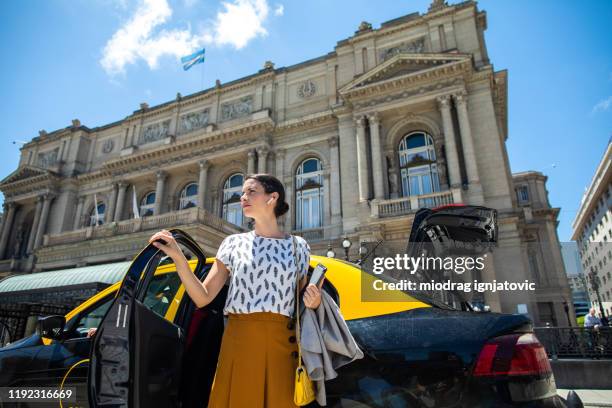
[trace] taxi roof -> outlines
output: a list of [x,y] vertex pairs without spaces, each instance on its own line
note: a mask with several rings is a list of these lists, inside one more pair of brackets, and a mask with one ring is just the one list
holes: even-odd
[[[319,262],[327,267],[326,277],[336,289],[340,297],[340,310],[346,320],[358,319],[410,310],[416,308],[431,307],[431,305],[415,298],[404,292],[398,292],[388,296],[384,294],[377,295],[376,301],[364,300],[362,296],[362,290],[372,284],[377,277],[360,270],[358,266],[338,259],[315,255],[310,256],[310,266],[315,267]],[[118,281],[87,300],[66,315],[66,320],[70,319],[80,312],[107,295],[118,291],[123,281]],[[175,272],[175,263],[169,263],[156,268],[155,275]],[[191,269],[195,270],[197,259],[187,261]],[[206,257],[206,264],[211,264],[215,261],[216,257]]]

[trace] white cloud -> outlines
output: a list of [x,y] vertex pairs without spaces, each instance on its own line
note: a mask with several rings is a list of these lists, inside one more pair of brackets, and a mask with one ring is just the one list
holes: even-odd
[[[160,58],[166,55],[177,57],[185,56],[204,45],[224,46],[229,45],[239,49],[244,47],[254,38],[267,36],[264,23],[269,13],[268,0],[234,0],[222,3],[222,8],[216,15],[212,23],[206,27],[213,27],[197,34],[192,33],[191,28],[166,30],[160,27],[169,22],[172,12],[167,0],[142,0],[134,14],[122,27],[117,30],[103,48],[103,54],[100,62],[105,71],[111,76],[125,72],[125,67],[141,59],[145,61],[151,69],[156,69]],[[275,15],[282,15],[284,6],[280,5],[275,10]],[[187,3],[195,0],[186,0]]]
[[275,16],[283,16],[284,12],[284,6],[281,4],[280,4],[276,6],[274,13]]
[[192,36],[189,30],[163,30],[153,36],[155,28],[164,23],[171,17],[172,11],[166,0],[143,0],[130,20],[114,34],[106,44],[103,50],[103,56],[100,62],[107,73],[112,75],[124,72],[125,66],[134,63],[140,58],[146,61],[151,69],[156,69],[159,57],[166,54],[177,56],[186,55],[198,45],[198,40]]
[[609,110],[612,106],[612,96],[611,96],[606,99],[602,100],[595,105],[592,110],[593,115],[594,113],[603,112]]
[[267,32],[263,25],[264,20],[266,19],[269,12],[269,8],[266,0],[235,0],[231,3],[227,2],[222,3],[224,10],[218,13],[214,25],[214,42],[218,45],[231,45],[238,49],[243,48],[251,40],[259,36],[266,36]]

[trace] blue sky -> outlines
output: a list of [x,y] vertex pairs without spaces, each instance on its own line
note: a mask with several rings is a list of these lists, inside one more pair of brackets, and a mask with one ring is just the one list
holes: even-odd
[[[224,2],[205,0],[30,0],[4,3],[0,19],[0,87],[2,94],[0,109],[0,145],[6,154],[0,165],[1,179],[15,170],[19,159],[19,144],[12,144],[14,140],[28,141],[42,129],[49,131],[68,126],[75,117],[87,126],[94,127],[122,119],[146,101],[151,106],[173,99],[177,92],[186,95],[211,86],[217,78],[224,82],[254,73],[269,59],[278,67],[297,63],[333,51],[336,42],[353,34],[362,20],[372,23],[375,28],[385,21],[417,11],[425,13],[429,0],[323,1],[228,0]],[[485,36],[491,61],[496,70],[507,69],[509,78],[509,137],[507,143],[512,171],[540,170],[549,176],[548,187],[551,204],[561,208],[559,234],[560,240],[568,240],[581,197],[612,134],[612,1],[541,0],[537,1],[481,0],[478,7],[487,11],[488,27]],[[197,44],[205,44],[207,51],[207,62],[184,73],[178,57]]]

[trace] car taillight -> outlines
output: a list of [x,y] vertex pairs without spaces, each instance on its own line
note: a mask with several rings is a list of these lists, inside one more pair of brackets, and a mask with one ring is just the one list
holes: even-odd
[[552,370],[545,349],[533,333],[526,334],[514,334],[497,337],[490,340],[485,344],[479,355],[473,374],[475,376],[512,376],[541,375],[550,374]]
[[462,203],[455,203],[453,204],[447,204],[432,208],[431,210],[435,212],[440,211],[447,208],[460,207],[465,207],[466,205]]

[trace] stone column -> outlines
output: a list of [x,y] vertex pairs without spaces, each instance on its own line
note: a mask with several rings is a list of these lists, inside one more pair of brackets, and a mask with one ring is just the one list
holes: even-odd
[[203,209],[205,209],[204,201],[207,188],[207,178],[208,170],[210,167],[210,163],[206,160],[201,160],[199,163],[199,169],[200,169],[199,173],[198,194],[198,206]]
[[359,197],[360,202],[369,200],[368,170],[366,146],[365,123],[365,117],[361,117],[356,120],[356,136],[357,158],[358,175]]
[[253,150],[249,150],[248,153],[248,157],[247,174],[253,174],[255,171],[255,151]]
[[168,174],[164,171],[160,170],[156,172],[157,181],[156,186],[156,191],[154,211],[154,215],[158,215],[161,213],[163,202],[163,198],[165,186],[165,182]]
[[[125,182],[121,181],[117,183],[118,189],[118,196],[115,210],[114,214],[114,218],[112,220],[116,222],[122,220],[122,213],[124,208],[126,191],[128,184]],[[110,222],[111,220],[109,217],[104,217]]]
[[73,228],[74,230],[78,229],[82,226],[82,222],[83,210],[85,198],[84,196],[80,196],[78,199],[77,207],[74,221]]
[[258,162],[258,173],[266,173],[267,169],[267,159],[269,151],[269,150],[266,146],[262,146],[257,148]]
[[45,193],[43,197],[43,203],[40,220],[38,225],[37,232],[35,240],[33,249],[37,249],[40,245],[42,241],[46,228],[47,221],[49,212],[51,199],[53,198],[49,193]]
[[38,196],[36,199],[36,205],[35,214],[28,241],[27,246],[27,252],[28,254],[32,252],[37,231],[38,225],[40,219],[42,208],[42,197]]
[[448,167],[449,187],[456,187],[461,185],[461,178],[457,146],[455,136],[454,128],[451,116],[450,107],[450,95],[445,95],[437,98],[437,99],[443,122],[443,126],[445,145],[446,158]]
[[276,158],[276,177],[282,182],[280,183],[284,183],[284,160],[286,151],[283,149],[277,149],[275,154]]
[[358,172],[357,163],[356,122],[353,116],[347,112],[343,114],[338,114],[338,128],[340,175],[343,178],[340,184],[341,190],[341,204],[342,208],[341,229],[341,233],[351,233],[361,224],[363,219],[361,216],[359,206],[359,193],[355,179]]
[[374,193],[376,199],[383,200],[385,196],[385,187],[384,172],[385,172],[382,153],[380,136],[379,115],[375,113],[369,116],[371,143],[373,173]]
[[9,202],[4,204],[4,213],[5,215],[3,224],[2,233],[0,239],[0,259],[4,259],[5,254],[8,240],[11,229],[12,231],[12,226],[16,209],[16,204],[13,202]]
[[118,188],[117,183],[113,183],[111,189],[112,187],[111,195],[108,207],[108,214],[106,218],[111,222],[114,218],[115,211],[117,202],[117,198]]
[[328,139],[330,154],[330,183],[333,187],[330,191],[330,200],[331,222],[333,224],[340,222],[341,214],[340,178],[339,147],[338,149],[339,140],[339,136],[334,136]]
[[474,146],[472,137],[467,108],[467,92],[462,92],[455,95],[455,98],[457,106],[459,123],[464,156],[469,184],[479,184],[479,177]]
[[332,186],[330,182],[330,173],[327,168],[323,175],[323,181],[324,185],[323,188],[324,196],[321,201],[321,205],[323,205],[323,210],[322,215],[321,226],[325,228],[331,226],[331,192]]
[[284,183],[285,187],[286,201],[289,205],[289,210],[286,214],[284,224],[285,231],[289,232],[293,230],[294,218],[297,214],[296,207],[296,200],[294,199],[294,195],[293,182],[296,177],[292,174]]

